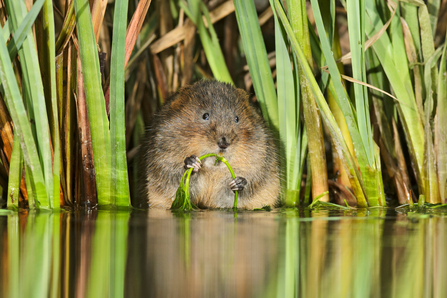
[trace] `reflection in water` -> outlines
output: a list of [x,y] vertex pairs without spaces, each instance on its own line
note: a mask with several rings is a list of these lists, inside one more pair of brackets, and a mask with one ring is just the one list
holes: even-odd
[[91,213],[24,213],[0,217],[0,297],[241,297],[445,297],[447,293],[446,284],[447,270],[445,254],[446,240],[446,218],[439,217],[412,219],[390,212],[386,217],[383,210],[371,215],[342,216],[322,211],[310,214],[301,211],[243,212],[235,217],[233,213],[220,211],[207,211],[177,216],[169,211],[129,212],[105,210]]

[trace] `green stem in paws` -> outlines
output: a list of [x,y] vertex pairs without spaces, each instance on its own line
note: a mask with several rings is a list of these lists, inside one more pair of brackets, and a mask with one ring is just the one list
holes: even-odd
[[[189,190],[189,185],[190,177],[192,173],[193,169],[191,168],[186,170],[181,179],[179,187],[176,193],[176,198],[171,206],[171,210],[175,210],[190,211],[196,208],[190,201]],[[216,162],[219,161],[223,162],[229,170],[231,174],[233,179],[235,179],[235,174],[227,160],[223,157],[213,153],[209,153],[199,157],[200,161],[208,157],[216,157]],[[235,210],[237,209],[238,191],[235,191],[234,205],[233,209]]]

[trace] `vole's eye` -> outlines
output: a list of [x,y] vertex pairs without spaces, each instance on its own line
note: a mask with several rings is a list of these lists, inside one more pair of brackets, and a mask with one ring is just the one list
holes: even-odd
[[204,113],[206,114],[203,114],[202,118],[205,120],[209,120],[209,113]]
[[237,116],[236,115],[234,119],[237,124],[239,121],[239,117]]

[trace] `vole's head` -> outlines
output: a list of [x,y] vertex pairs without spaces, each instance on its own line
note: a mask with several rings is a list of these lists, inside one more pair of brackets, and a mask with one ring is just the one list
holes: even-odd
[[249,103],[249,97],[247,93],[241,89],[237,89],[229,84],[222,83],[217,81],[200,81],[193,85],[180,90],[169,104],[170,104],[171,121],[174,126],[178,134],[182,134],[182,138],[194,152],[198,154],[215,153],[221,153],[228,159],[244,147],[249,150],[249,146],[256,145],[256,141],[257,124],[262,123],[262,119]]

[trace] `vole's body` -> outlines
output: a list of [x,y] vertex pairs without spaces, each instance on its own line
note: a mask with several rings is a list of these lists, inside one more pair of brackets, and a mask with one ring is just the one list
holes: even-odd
[[[243,177],[241,186],[243,190],[239,193],[238,207],[247,209],[260,208],[266,205],[274,206],[278,200],[280,188],[277,155],[274,141],[261,116],[250,103],[247,93],[230,85],[214,81],[201,81],[193,85],[183,88],[168,99],[147,130],[141,145],[139,157],[140,194],[143,198],[143,202],[148,202],[151,208],[170,208],[182,176],[185,171],[185,163],[190,156],[201,156],[208,153],[222,154],[231,165],[237,177]],[[233,180],[226,166],[222,163],[215,165],[213,156],[203,160],[200,170],[191,176],[190,193],[192,203],[200,207],[211,208],[228,208],[233,206],[234,194],[229,185]]]

